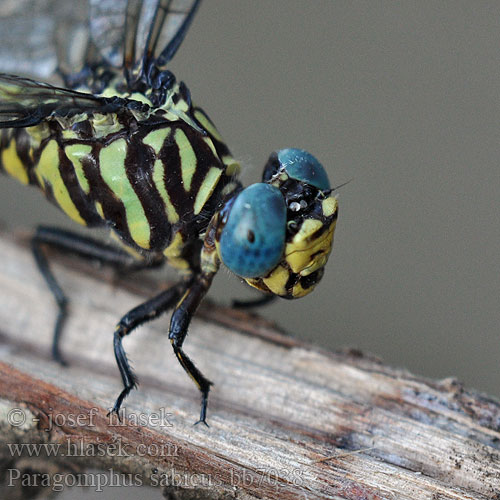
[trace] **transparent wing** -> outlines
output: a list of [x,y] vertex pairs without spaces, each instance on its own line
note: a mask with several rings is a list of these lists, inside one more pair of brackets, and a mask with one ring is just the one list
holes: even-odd
[[105,61],[112,66],[129,68],[140,66],[144,54],[149,60],[158,58],[161,65],[165,64],[174,56],[184,37],[190,25],[200,1],[195,0],[90,0],[90,38]]
[[57,0],[0,0],[0,72],[19,74],[53,82],[61,83],[55,70],[59,69],[65,74],[76,73],[86,64],[91,67],[97,64],[109,65],[115,68],[124,67],[126,71],[140,72],[143,62],[156,59],[159,66],[165,65],[174,56],[188,29],[201,0],[83,0],[79,1]]
[[0,128],[23,127],[32,126],[51,116],[69,117],[83,113],[113,113],[131,108],[135,104],[140,104],[135,101],[117,98],[109,98],[97,97],[93,95],[57,87],[12,75],[0,74]]
[[86,44],[86,28],[88,21],[88,8],[87,1],[74,2],[65,0],[0,0],[0,72],[20,74],[46,80],[53,78],[58,64],[58,59],[68,66],[75,68],[81,63]]

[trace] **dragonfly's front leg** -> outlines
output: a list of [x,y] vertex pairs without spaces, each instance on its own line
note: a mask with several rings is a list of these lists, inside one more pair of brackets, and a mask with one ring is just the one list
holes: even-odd
[[171,319],[169,335],[175,355],[183,368],[196,384],[202,395],[202,400],[200,413],[200,417],[196,424],[201,422],[208,426],[206,419],[206,415],[209,389],[212,383],[206,378],[185,353],[182,346],[187,334],[189,324],[196,310],[209,288],[214,275],[206,275],[202,274],[195,279],[176,307]]
[[122,379],[124,388],[117,398],[112,409],[108,414],[115,413],[119,416],[119,411],[123,401],[133,388],[137,387],[137,378],[131,368],[126,354],[122,344],[123,337],[131,332],[139,326],[147,322],[156,318],[174,305],[184,293],[188,285],[186,282],[181,282],[166,290],[149,300],[141,304],[127,313],[119,322],[116,327],[113,340],[115,357]]

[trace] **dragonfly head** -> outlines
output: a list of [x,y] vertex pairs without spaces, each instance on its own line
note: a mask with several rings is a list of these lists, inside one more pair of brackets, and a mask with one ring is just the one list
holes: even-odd
[[331,187],[325,170],[315,157],[303,150],[297,149],[283,149],[271,155],[264,169],[263,182],[254,184],[240,191],[221,212],[220,225],[216,239],[216,247],[219,257],[228,268],[252,286],[268,293],[272,293],[288,299],[301,297],[311,292],[322,277],[332,246],[338,210],[338,203]]

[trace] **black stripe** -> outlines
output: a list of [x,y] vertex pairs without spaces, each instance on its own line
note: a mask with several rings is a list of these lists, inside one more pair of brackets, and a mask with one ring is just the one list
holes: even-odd
[[121,200],[118,199],[113,192],[104,181],[101,175],[99,163],[99,153],[103,145],[99,142],[94,144],[91,153],[86,157],[82,159],[82,166],[84,174],[88,181],[90,189],[89,198],[92,202],[99,202],[102,207],[106,225],[115,231],[127,245],[138,250],[142,250],[135,244],[130,234],[127,222],[125,209]]
[[95,208],[95,204],[90,201],[89,196],[85,193],[81,187],[73,164],[67,157],[63,148],[60,144],[58,144],[59,168],[59,172],[70,197],[70,198],[77,209],[80,215],[89,227],[98,226],[103,225],[103,220],[97,212]]
[[193,212],[194,198],[188,195],[183,188],[182,178],[181,161],[179,149],[174,137],[177,123],[171,125],[171,131],[165,139],[159,153],[158,158],[163,162],[165,175],[164,180],[164,187],[179,217],[179,221],[175,226],[181,226],[190,221],[193,217]]
[[171,238],[171,226],[168,220],[164,202],[153,181],[153,173],[155,157],[153,150],[150,146],[146,145],[136,136],[132,136],[130,141],[127,142],[127,153],[125,161],[125,167],[128,179],[140,201],[143,208],[150,227],[150,249],[153,251],[161,251],[167,246]]
[[[232,156],[226,144],[217,139],[206,130],[208,136],[210,137],[213,143],[219,158],[222,158],[226,156]],[[201,113],[205,118],[212,126],[216,131],[217,129],[206,113],[205,113],[201,107],[193,106],[190,111],[190,115],[193,120],[200,126],[200,128],[204,129],[203,125],[197,120],[195,116],[195,112]]]
[[24,167],[27,173],[29,182],[30,184],[38,186],[38,180],[34,172],[35,165],[29,153],[31,146],[32,138],[25,129],[15,129],[13,135],[16,142],[16,152]]

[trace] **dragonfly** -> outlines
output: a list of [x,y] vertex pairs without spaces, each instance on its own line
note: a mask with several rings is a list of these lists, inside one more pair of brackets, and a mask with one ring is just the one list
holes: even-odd
[[262,181],[244,188],[238,177],[241,168],[208,115],[192,100],[189,88],[168,69],[190,26],[202,0],[90,0],[82,3],[51,0],[20,1],[0,3],[0,32],[12,33],[0,51],[0,170],[23,184],[34,186],[76,223],[89,228],[106,227],[114,238],[114,243],[49,226],[38,226],[31,241],[35,261],[58,305],[52,348],[53,359],[65,365],[59,346],[69,301],[51,270],[47,254],[48,247],[98,261],[124,271],[145,269],[167,264],[178,270],[179,281],[123,315],[113,333],[113,349],[123,386],[110,412],[119,415],[124,400],[138,384],[123,347],[123,339],[138,327],[172,309],[168,335],[176,358],[202,394],[199,422],[207,424],[208,395],[212,384],[183,349],[189,325],[221,265],[262,293],[259,299],[238,305],[252,307],[276,297],[292,299],[308,295],[322,278],[332,247],[338,212],[338,198],[321,163],[307,151],[296,148],[279,149],[271,154],[263,170]]

